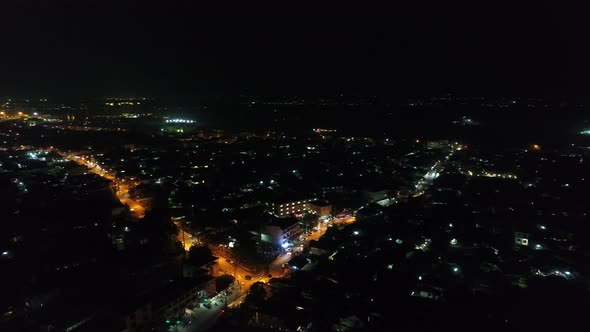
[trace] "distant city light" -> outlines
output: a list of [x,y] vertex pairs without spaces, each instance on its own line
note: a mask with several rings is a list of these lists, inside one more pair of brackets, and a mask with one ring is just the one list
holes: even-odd
[[182,119],[168,119],[164,121],[167,123],[192,123],[196,122],[194,120]]

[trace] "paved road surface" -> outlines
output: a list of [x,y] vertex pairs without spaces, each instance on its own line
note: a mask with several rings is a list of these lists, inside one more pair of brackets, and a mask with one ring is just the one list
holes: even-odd
[[212,327],[218,318],[224,313],[226,305],[229,304],[236,299],[240,297],[239,287],[231,286],[230,291],[225,294],[219,294],[211,300],[212,304],[210,309],[203,307],[198,307],[193,309],[193,313],[184,317],[181,324],[176,327],[176,331],[183,332],[190,332],[205,331]]
[[56,149],[51,149],[51,150],[72,161],[80,165],[86,166],[91,172],[111,181],[113,181],[117,186],[116,195],[120,202],[129,206],[132,213],[139,218],[143,218],[145,214],[145,207],[136,200],[129,198],[129,190],[135,185],[133,182],[120,179],[109,173],[99,165],[94,162],[89,158],[84,156],[80,156],[60,151]]

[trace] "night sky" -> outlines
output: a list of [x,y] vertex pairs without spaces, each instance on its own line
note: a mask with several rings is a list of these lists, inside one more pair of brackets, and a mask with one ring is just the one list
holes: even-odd
[[221,4],[217,1],[127,1],[95,0],[62,1],[1,0],[0,38],[2,45],[0,52],[0,95],[45,96],[76,96],[135,95],[173,96],[220,94],[318,94],[349,93],[387,95],[422,95],[446,92],[462,94],[585,96],[588,90],[590,69],[589,22],[586,8],[568,5],[561,1],[450,1],[440,2],[413,1],[397,5],[372,5],[359,1],[352,5],[337,2],[309,4],[297,1],[278,1],[253,4],[249,1]]

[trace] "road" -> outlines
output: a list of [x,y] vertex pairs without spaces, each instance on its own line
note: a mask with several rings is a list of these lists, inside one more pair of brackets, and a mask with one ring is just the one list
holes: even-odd
[[[267,282],[270,278],[264,274],[264,270],[262,269],[258,272],[254,272],[236,263],[231,257],[231,253],[227,252],[227,249],[223,250],[220,248],[213,248],[212,253],[219,258],[217,262],[218,266],[216,277],[228,274],[234,276],[238,282],[241,292],[246,292],[252,284],[258,281]],[[196,245],[202,245],[203,243],[199,238],[183,227],[182,221],[177,219],[173,221],[179,229],[179,232],[177,236],[178,241],[182,243],[185,251],[189,251],[191,246]],[[282,269],[276,270],[274,276],[282,275]]]
[[458,147],[452,148],[450,152],[445,156],[433,164],[430,169],[423,177],[419,179],[415,185],[414,190],[410,194],[415,197],[422,195],[425,191],[439,175],[444,169],[447,163],[456,151],[459,151],[463,148],[459,145]]
[[184,250],[188,252],[193,245],[202,245],[203,243],[199,237],[192,235],[190,231],[184,226],[182,221],[178,218],[172,218],[174,223],[177,227],[179,231],[177,236],[177,240],[183,245]]
[[240,287],[242,291],[247,291],[253,283],[260,281],[266,283],[269,279],[267,275],[265,276],[263,271],[256,273],[247,270],[235,263],[229,263],[228,259],[220,258],[218,261],[219,275],[223,275],[228,274],[234,276],[239,283]]
[[106,170],[86,156],[80,156],[70,153],[66,153],[54,148],[50,148],[49,150],[57,153],[64,158],[68,159],[80,165],[86,166],[91,172],[111,181],[116,185],[116,190],[115,194],[121,203],[129,206],[130,210],[136,217],[141,218],[145,217],[145,207],[136,200],[129,197],[129,190],[135,186],[136,184],[131,181],[120,179]]
[[224,313],[226,306],[230,306],[230,303],[235,300],[241,298],[243,301],[242,293],[236,285],[232,285],[226,291],[216,295],[216,296],[211,299],[211,308],[200,306],[192,308],[193,312],[187,315],[182,319],[182,323],[173,330],[181,332],[190,332],[205,331],[212,327],[218,318]]
[[287,271],[283,268],[283,264],[285,264],[289,262],[293,256],[293,254],[291,253],[286,253],[279,256],[270,264],[269,265],[269,273],[274,277],[282,277],[286,272]]
[[[182,323],[174,330],[184,332],[205,331],[213,326],[215,322],[224,312],[225,305],[230,308],[238,306],[243,302],[248,291],[254,282],[262,282],[267,283],[270,279],[263,269],[258,272],[253,272],[236,263],[230,258],[231,254],[227,249],[217,248],[213,248],[213,254],[218,257],[218,268],[215,276],[219,276],[228,274],[236,277],[236,283],[231,291],[227,296],[227,303],[218,299],[211,299],[218,304],[209,309],[203,308],[198,308],[194,309],[194,313],[185,317]],[[298,252],[302,251],[303,247],[309,245],[310,240],[316,240],[320,239],[331,225],[342,225],[354,223],[357,219],[353,216],[348,216],[344,218],[334,218],[328,222],[318,222],[318,226],[310,233],[306,235],[302,242],[301,246],[293,248],[293,253],[286,253],[279,256],[269,265],[269,271],[272,277],[283,277],[288,271],[282,267],[285,264]],[[182,223],[179,219],[174,221],[180,229],[179,236],[179,241],[184,241],[184,249],[188,251],[191,245],[198,240],[184,229],[185,234],[183,238],[183,232]]]
[[304,241],[304,245],[307,246],[311,240],[319,240],[325,233],[329,227],[338,226],[349,224],[356,222],[356,216],[348,216],[343,218],[334,218],[326,222],[318,222],[318,226],[314,227],[313,231],[305,237]]

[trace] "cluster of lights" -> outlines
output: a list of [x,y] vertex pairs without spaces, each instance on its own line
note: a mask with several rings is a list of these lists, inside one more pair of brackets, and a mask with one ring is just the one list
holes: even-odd
[[564,271],[556,270],[546,273],[543,272],[539,270],[538,270],[534,273],[537,275],[544,276],[542,277],[552,276],[556,276],[561,277],[567,279],[571,279],[575,276],[574,275],[572,272],[568,271]]
[[426,239],[421,243],[416,245],[415,248],[415,249],[424,251],[428,250],[428,249],[430,245],[431,241],[430,239]]
[[168,119],[164,122],[169,123],[192,123],[196,122],[194,120],[180,119]]
[[[136,105],[140,105],[140,102],[131,102],[125,101],[123,102],[117,102],[116,105],[120,106],[123,105],[132,105],[130,106]],[[116,106],[114,105],[116,104],[112,102],[108,102],[104,104],[107,106]]]
[[331,129],[315,128],[312,130],[316,133],[330,133],[337,132],[337,130]]
[[430,171],[423,177],[427,180],[431,181],[435,179],[440,176],[440,173],[432,171]]
[[482,176],[487,177],[495,177],[502,178],[517,179],[517,176],[515,175],[507,174],[503,174],[486,172],[482,174]]

